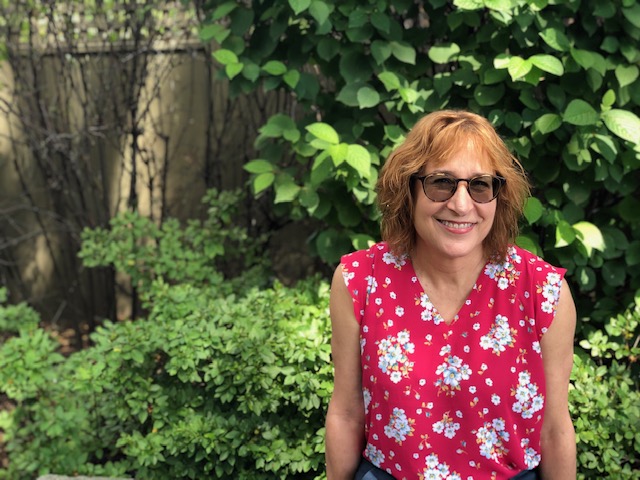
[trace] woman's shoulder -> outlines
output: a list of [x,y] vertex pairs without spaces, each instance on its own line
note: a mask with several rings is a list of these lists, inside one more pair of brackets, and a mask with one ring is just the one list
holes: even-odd
[[389,252],[388,246],[386,242],[379,242],[371,244],[368,248],[356,250],[349,253],[345,254],[341,257],[341,263],[344,265],[354,261],[361,261],[368,258],[370,259],[374,259],[382,256]]
[[382,267],[388,267],[400,270],[403,266],[407,264],[409,258],[407,254],[399,255],[393,253],[386,242],[380,242],[370,245],[367,249],[362,249],[346,254],[341,257],[341,264],[343,268],[348,270],[361,267],[365,265],[369,265],[372,271]]

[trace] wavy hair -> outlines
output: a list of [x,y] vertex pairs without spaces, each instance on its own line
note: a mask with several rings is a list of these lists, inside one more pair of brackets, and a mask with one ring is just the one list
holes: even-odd
[[414,223],[415,201],[412,176],[421,174],[426,165],[438,166],[444,163],[464,145],[469,142],[476,148],[484,151],[497,175],[504,177],[506,182],[499,192],[493,226],[482,244],[487,258],[505,258],[509,244],[514,242],[518,232],[518,224],[522,215],[525,201],[530,193],[530,186],[521,163],[510,151],[489,121],[481,116],[464,110],[444,110],[428,114],[421,118],[409,132],[404,142],[390,154],[383,166],[377,184],[377,200],[381,213],[381,236],[388,244],[391,251],[397,255],[410,254],[415,246],[416,234]]

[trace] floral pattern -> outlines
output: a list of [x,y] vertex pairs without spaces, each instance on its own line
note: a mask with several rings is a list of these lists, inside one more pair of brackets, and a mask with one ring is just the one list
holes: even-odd
[[565,270],[553,267],[528,251],[511,246],[503,262],[487,262],[457,316],[445,320],[419,282],[409,256],[393,256],[384,242],[342,257],[343,277],[353,299],[355,315],[361,326],[362,379],[367,442],[362,455],[398,479],[506,480],[522,470],[533,468],[540,463],[540,428],[544,412],[545,387],[540,340],[553,321]]
[[388,374],[394,383],[399,383],[402,378],[406,378],[413,367],[413,362],[409,361],[409,355],[414,352],[414,344],[410,342],[410,336],[408,330],[404,330],[396,337],[390,336],[377,342],[378,346],[377,352],[379,356],[378,365],[382,372]]

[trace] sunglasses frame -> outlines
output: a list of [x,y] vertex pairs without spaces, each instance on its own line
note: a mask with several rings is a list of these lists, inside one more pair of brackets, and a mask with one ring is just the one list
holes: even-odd
[[[438,172],[422,176],[412,175],[412,178],[421,181],[423,192],[427,198],[437,203],[445,202],[451,199],[455,194],[458,188],[459,182],[464,181],[466,182],[466,189],[471,199],[476,203],[482,204],[491,202],[496,199],[506,182],[505,178],[498,175],[483,174],[468,178],[457,178],[445,173],[438,173]],[[436,200],[430,197],[429,196],[426,191],[426,185],[425,180],[428,178],[438,176],[446,177],[456,182],[451,192],[450,196],[443,200]],[[490,200],[483,202],[477,201],[472,194],[470,187],[470,182],[476,179],[487,176],[491,177],[493,186],[498,188],[494,188],[494,195]]]

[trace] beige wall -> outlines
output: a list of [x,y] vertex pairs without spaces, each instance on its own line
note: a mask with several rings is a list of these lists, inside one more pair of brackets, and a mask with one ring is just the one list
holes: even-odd
[[[126,115],[127,83],[131,76],[118,62],[99,55],[77,57],[75,61],[44,55],[36,63],[40,71],[38,77],[10,70],[7,62],[0,65],[0,201],[0,232],[2,282],[10,288],[12,301],[26,300],[40,308],[44,318],[54,318],[61,325],[72,324],[86,316],[104,316],[113,308],[100,290],[110,288],[109,282],[95,273],[86,273],[75,256],[82,226],[104,225],[110,216],[126,208],[134,170],[139,211],[160,220],[162,214],[183,219],[202,215],[200,199],[208,187],[228,188],[243,187],[247,178],[241,167],[253,155],[252,144],[258,127],[275,111],[291,110],[292,100],[280,93],[230,99],[226,82],[212,79],[212,64],[203,51],[161,52],[151,55],[143,82],[144,87],[136,98],[138,117],[135,122],[141,132],[136,149],[132,148],[132,119]],[[129,303],[126,295],[118,300],[119,317],[127,316]],[[38,108],[46,109],[50,118],[42,122]],[[71,181],[69,172],[80,172],[80,180]],[[39,145],[45,145],[44,154],[33,155]],[[248,225],[252,221],[248,212],[240,222]],[[33,98],[33,89],[37,89],[40,105]],[[50,142],[60,142],[57,151]],[[23,144],[30,137],[30,145]]]

